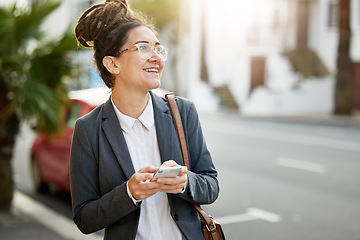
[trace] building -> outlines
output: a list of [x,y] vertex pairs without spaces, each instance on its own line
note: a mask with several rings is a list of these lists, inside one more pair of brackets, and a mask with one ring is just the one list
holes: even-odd
[[[188,0],[190,30],[186,36],[182,48],[182,53],[187,55],[180,60],[181,68],[189,71],[180,72],[187,81],[188,96],[203,106],[213,103],[216,109],[216,103],[227,104],[234,108],[238,107],[242,115],[282,115],[325,114],[333,112],[338,36],[338,0],[259,0],[247,1],[225,0],[221,2],[213,0],[199,1],[195,2]],[[359,71],[360,53],[360,0],[351,0],[351,20],[352,38],[350,55],[356,67],[353,72]],[[200,75],[202,11],[205,7],[205,15],[206,63],[209,78],[204,81],[200,79]],[[220,101],[214,100],[213,90],[222,90],[225,96],[232,95],[226,98],[217,95]]]
[[[163,76],[163,87],[194,100],[200,110],[216,111],[225,107],[238,110],[243,115],[284,115],[327,114],[333,112],[338,38],[338,10],[339,0],[224,0],[220,2],[213,0],[183,0],[181,8],[180,35],[180,42],[178,46],[170,46],[170,59],[175,59],[176,66],[167,67]],[[65,31],[68,26],[75,26],[76,20],[84,10],[98,0],[64,0],[62,4],[44,25],[50,37]],[[351,22],[352,38],[350,55],[354,65],[354,85],[356,109],[360,110],[360,0],[351,0]],[[82,66],[82,71],[86,73],[83,77],[84,86],[90,87],[103,86],[92,62],[92,51],[84,51],[77,57]],[[160,33],[160,40],[166,45],[166,33]],[[29,4],[30,0],[17,0],[18,4]],[[4,2],[14,2],[14,0],[7,0]]]

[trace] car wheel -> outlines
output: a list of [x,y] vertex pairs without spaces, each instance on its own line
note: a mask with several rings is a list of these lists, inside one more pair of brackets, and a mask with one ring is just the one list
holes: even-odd
[[32,173],[32,177],[34,185],[35,191],[41,193],[45,193],[49,191],[49,186],[43,181],[38,163],[34,157],[32,159],[31,169]]

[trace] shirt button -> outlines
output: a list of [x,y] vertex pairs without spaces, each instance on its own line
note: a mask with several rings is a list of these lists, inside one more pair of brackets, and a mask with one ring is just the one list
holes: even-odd
[[178,221],[178,214],[174,214],[174,217],[175,221]]

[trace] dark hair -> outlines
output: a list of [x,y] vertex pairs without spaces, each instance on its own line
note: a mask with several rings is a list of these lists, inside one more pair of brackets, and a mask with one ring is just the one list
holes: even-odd
[[[97,67],[104,82],[111,89],[113,85],[113,79],[111,74],[103,65],[102,61],[105,56],[117,56],[128,37],[129,30],[139,26],[145,26],[153,30],[153,27],[146,22],[145,18],[131,11],[126,1],[127,0],[108,0],[103,3],[95,4],[90,7],[81,15],[75,28],[75,34],[79,43],[85,47],[92,47],[94,50],[94,56]],[[92,46],[88,44],[91,43],[92,41]]]

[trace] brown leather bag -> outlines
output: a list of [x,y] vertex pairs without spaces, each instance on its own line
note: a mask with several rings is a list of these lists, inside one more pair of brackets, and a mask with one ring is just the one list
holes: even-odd
[[[225,236],[223,231],[221,225],[218,223],[199,206],[194,204],[193,206],[199,215],[205,240],[225,240]],[[180,114],[176,103],[175,98],[173,93],[169,93],[165,95],[168,101],[175,125],[178,138],[181,150],[184,163],[186,167],[190,170],[186,141],[182,123]]]

